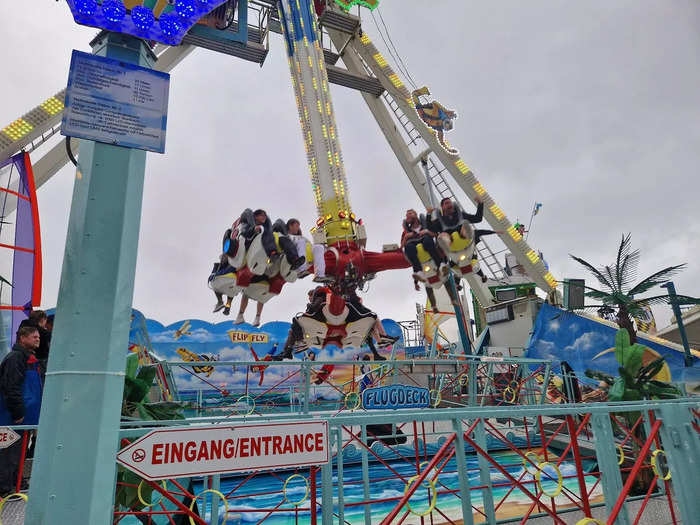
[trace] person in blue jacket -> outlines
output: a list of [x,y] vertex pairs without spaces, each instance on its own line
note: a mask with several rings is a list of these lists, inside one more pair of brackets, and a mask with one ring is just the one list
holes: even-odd
[[[22,326],[17,333],[17,341],[10,352],[0,364],[0,426],[15,425],[33,425],[38,424],[43,385],[39,361],[35,353],[41,343],[38,329],[34,326]],[[0,450],[0,498],[14,491],[18,473],[22,447],[22,440],[18,440],[9,447]]]

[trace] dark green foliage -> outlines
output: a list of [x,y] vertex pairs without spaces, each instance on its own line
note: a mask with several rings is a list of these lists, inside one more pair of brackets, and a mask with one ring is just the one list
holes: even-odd
[[[140,420],[172,420],[185,419],[182,414],[183,404],[178,402],[148,402],[148,396],[153,385],[157,370],[155,366],[150,365],[139,367],[137,354],[130,354],[127,360],[122,408],[122,417],[131,419],[135,417]],[[144,506],[138,498],[137,488],[141,483],[141,498],[147,502],[151,501],[152,488],[137,475],[128,469],[118,466],[117,480],[118,484],[115,497],[115,505],[135,511],[143,510]]]

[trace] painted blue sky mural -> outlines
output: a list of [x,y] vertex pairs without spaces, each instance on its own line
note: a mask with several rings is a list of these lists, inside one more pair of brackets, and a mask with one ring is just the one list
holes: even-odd
[[[555,369],[559,374],[558,362],[567,361],[572,367],[580,379],[585,380],[584,373],[586,369],[598,370],[614,376],[618,375],[618,364],[614,355],[614,339],[617,328],[615,324],[578,315],[543,303],[533,328],[533,333],[527,348],[527,357],[553,360],[558,363]],[[678,381],[682,380],[684,371],[684,353],[679,346],[655,337],[639,333],[638,342],[647,347],[644,359],[645,364],[649,362],[660,355],[665,358],[668,368],[661,371],[669,377],[658,379]],[[700,361],[696,356],[694,369],[700,365]]]

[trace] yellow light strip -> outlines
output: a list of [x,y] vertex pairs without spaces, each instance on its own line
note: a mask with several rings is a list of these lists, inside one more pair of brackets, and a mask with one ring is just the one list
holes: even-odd
[[553,288],[557,287],[558,282],[550,272],[547,272],[544,276],[545,281]]
[[501,209],[495,204],[489,208],[490,210],[497,219],[500,220],[505,216]]
[[365,45],[369,45],[371,42],[370,38],[368,37],[366,33],[363,33],[361,37],[360,38],[361,43]]
[[18,140],[27,135],[33,128],[33,126],[22,118],[20,118],[3,128],[2,132],[7,136],[14,141]]
[[455,163],[455,166],[459,169],[462,174],[465,174],[469,172],[469,168],[466,164],[462,159],[458,159]]
[[62,111],[65,107],[63,103],[55,97],[51,97],[41,104],[41,106],[48,114],[52,116]]
[[392,73],[394,74],[389,75],[389,79],[396,88],[399,88],[404,86],[403,82],[401,80],[396,73]]
[[526,255],[530,261],[534,264],[535,264],[539,261],[539,257],[535,251],[531,249]]
[[478,195],[483,195],[487,192],[486,191],[482,185],[480,184],[482,183],[477,182],[477,183],[473,185],[473,188]]
[[523,238],[521,234],[511,225],[507,230],[507,231],[513,239],[517,242],[519,242]]
[[376,53],[373,57],[377,63],[381,68],[383,68],[387,66],[387,62],[384,57],[380,53]]

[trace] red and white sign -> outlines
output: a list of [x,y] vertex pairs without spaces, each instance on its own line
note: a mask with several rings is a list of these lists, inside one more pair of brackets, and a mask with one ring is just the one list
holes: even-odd
[[20,439],[20,435],[11,429],[6,427],[0,427],[0,449],[7,448]]
[[317,465],[327,463],[330,459],[327,421],[301,421],[296,422],[255,424],[235,426],[180,427],[152,431],[119,451],[117,458],[118,463],[147,479],[154,480],[209,474]]

